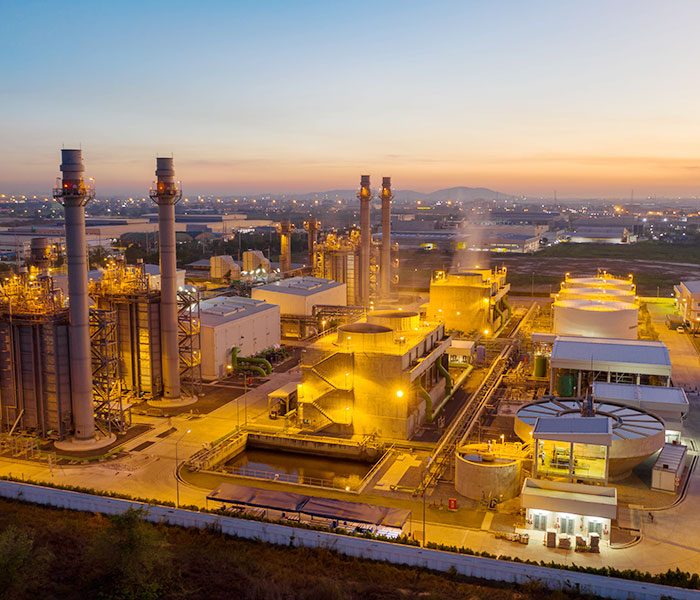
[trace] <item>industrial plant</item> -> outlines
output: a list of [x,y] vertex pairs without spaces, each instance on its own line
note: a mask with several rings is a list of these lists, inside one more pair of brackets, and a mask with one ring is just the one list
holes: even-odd
[[[537,297],[513,294],[510,279],[518,274],[504,266],[464,268],[463,261],[431,270],[427,289],[412,289],[399,281],[399,247],[392,235],[394,193],[390,177],[383,177],[379,194],[373,194],[369,175],[362,175],[355,199],[360,225],[326,229],[316,214],[279,214],[279,220],[257,233],[241,215],[229,237],[201,231],[198,211],[182,207],[183,193],[172,158],[157,157],[154,183],[148,194],[157,207],[157,255],[135,256],[117,245],[93,261],[86,242],[86,208],[96,195],[92,180],[86,177],[81,150],[62,150],[61,176],[52,194],[65,210],[65,243],[35,236],[25,261],[0,282],[0,416],[3,446],[9,456],[68,463],[82,457],[148,463],[149,448],[174,434],[176,506],[180,503],[180,482],[193,502],[238,514],[392,537],[408,536],[425,545],[429,525],[415,513],[417,503],[458,515],[456,520],[482,519],[481,530],[502,539],[566,551],[605,553],[639,533],[641,513],[635,504],[682,496],[694,464],[688,459],[690,402],[687,390],[676,382],[674,336],[693,332],[696,282],[680,283],[673,299],[642,297],[632,275],[618,276],[603,268],[591,273],[563,274],[558,289]],[[177,220],[192,216],[202,243],[223,249],[191,263],[183,260]],[[660,314],[681,324],[659,330]],[[81,467],[76,465],[72,481],[81,481]],[[145,466],[141,486],[152,484]],[[348,501],[324,496],[329,493],[347,495]],[[495,514],[504,526],[492,532]],[[371,494],[378,504],[357,501]],[[65,262],[56,258],[65,247]]]

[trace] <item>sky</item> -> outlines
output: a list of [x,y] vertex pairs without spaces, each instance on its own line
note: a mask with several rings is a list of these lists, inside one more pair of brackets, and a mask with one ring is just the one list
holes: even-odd
[[131,0],[111,1],[3,0],[0,9],[0,192],[48,193],[58,172],[61,147],[82,147],[88,176],[95,177],[98,194],[144,193],[153,178],[155,155],[172,155],[185,192],[224,194],[299,192],[356,187],[361,173],[392,176],[395,188],[427,191],[459,185],[493,188],[503,193],[569,197],[690,196],[700,194],[700,80],[698,76],[700,3],[693,0],[479,1],[225,1]]

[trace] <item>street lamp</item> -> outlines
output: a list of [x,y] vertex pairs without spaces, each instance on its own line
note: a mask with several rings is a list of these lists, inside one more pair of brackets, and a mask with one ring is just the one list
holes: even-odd
[[176,508],[179,508],[180,495],[179,492],[179,481],[178,470],[179,466],[178,449],[179,444],[185,436],[191,432],[191,429],[189,429],[175,442],[175,467],[176,489]]

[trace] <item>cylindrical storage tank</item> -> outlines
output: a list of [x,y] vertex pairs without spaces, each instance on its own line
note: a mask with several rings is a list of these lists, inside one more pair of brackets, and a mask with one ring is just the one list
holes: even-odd
[[455,472],[455,488],[458,493],[472,500],[480,501],[489,497],[504,501],[517,497],[520,492],[521,482],[521,461],[513,458],[499,456],[495,453],[489,452],[486,444],[475,444],[460,448],[456,451]]
[[390,328],[397,332],[412,330],[418,327],[420,323],[420,315],[416,312],[410,311],[388,310],[379,310],[368,313],[367,319],[368,323],[380,325]]
[[[595,416],[606,416],[612,419],[612,444],[609,451],[609,461],[608,472],[610,480],[622,479],[629,475],[632,469],[663,447],[665,440],[665,427],[661,419],[641,409],[611,402],[594,403]],[[576,417],[585,418],[582,414],[582,402],[578,400],[558,398],[551,398],[528,404],[517,411],[513,429],[520,439],[531,443],[534,426],[538,417]]]
[[557,392],[559,396],[567,398],[574,396],[575,386],[575,376],[570,373],[561,373],[557,381]]
[[368,352],[385,348],[394,344],[394,339],[395,335],[393,330],[385,326],[369,323],[355,323],[339,327],[336,344],[342,350],[364,352]]
[[631,278],[619,278],[611,276],[602,276],[570,278],[568,276],[562,284],[562,288],[570,288],[581,287],[592,288],[625,289],[633,292],[637,289]]
[[537,378],[543,378],[547,377],[548,369],[548,357],[543,355],[535,355],[534,359],[533,372],[533,376]]
[[556,295],[557,300],[569,300],[576,299],[613,301],[620,302],[632,303],[636,302],[637,297],[634,291],[629,289],[615,288],[576,287],[563,287]]
[[622,302],[604,302],[589,300],[559,300],[553,303],[553,329],[555,334],[590,337],[624,339],[636,339],[638,324],[638,307],[634,304]]

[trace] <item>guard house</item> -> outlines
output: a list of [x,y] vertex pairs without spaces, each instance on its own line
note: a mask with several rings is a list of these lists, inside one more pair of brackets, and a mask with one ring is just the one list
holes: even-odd
[[617,517],[617,490],[613,487],[571,483],[525,478],[521,494],[521,503],[526,512],[526,521],[528,529],[542,532],[543,540],[548,547],[572,548],[571,540],[575,537],[576,546],[586,545],[596,549],[598,540],[609,540],[611,521]]
[[597,381],[612,383],[623,383],[641,385],[670,386],[671,378],[671,362],[668,348],[662,342],[597,338],[565,337],[557,337],[553,345],[550,363],[550,389],[561,397],[581,396],[588,386]]
[[533,476],[541,478],[563,479],[571,482],[580,481],[595,483],[607,482],[608,474],[609,451],[612,444],[612,425],[610,417],[598,416],[588,417],[576,415],[569,417],[539,417],[532,432],[535,446]]

